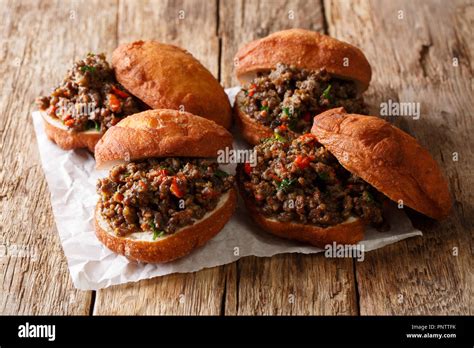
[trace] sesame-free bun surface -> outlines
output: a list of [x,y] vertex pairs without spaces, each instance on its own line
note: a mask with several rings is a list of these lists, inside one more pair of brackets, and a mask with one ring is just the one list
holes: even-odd
[[219,150],[232,147],[232,135],[223,127],[210,120],[184,112],[167,109],[148,110],[128,117],[122,120],[115,126],[109,129],[96,145],[95,152],[96,165],[99,170],[119,162],[156,157],[216,157]]
[[103,134],[104,133],[93,130],[78,132],[69,131],[59,120],[53,118],[43,111],[39,111],[43,119],[45,132],[48,138],[64,150],[69,150],[82,148],[86,148],[93,153],[95,146]]
[[[360,49],[354,46],[317,32],[301,29],[291,29],[276,32],[264,38],[250,42],[239,50],[234,59],[236,66],[236,76],[243,85],[252,80],[258,72],[264,72],[275,68],[277,63],[281,63],[311,70],[316,70],[324,68],[335,77],[355,81],[360,91],[364,91],[368,88],[371,78],[371,67],[365,56]],[[347,67],[343,64],[347,62]]]
[[208,213],[201,219],[188,226],[183,227],[170,235],[158,238],[153,241],[153,232],[149,231],[133,233],[128,236],[122,237],[115,234],[100,212],[99,206],[97,205],[94,219],[96,235],[103,244],[112,251],[125,256],[130,259],[150,263],[159,263],[168,262],[184,256],[188,254],[195,249],[203,245],[217,234],[221,230],[231,217],[236,207],[236,194],[235,189],[231,189],[222,195],[218,204],[214,210]]
[[204,66],[188,52],[176,46],[161,43],[154,41],[137,41],[121,45],[113,51],[112,62],[117,80],[129,91],[153,109],[174,109],[189,112],[209,119],[228,129],[231,125],[231,108],[228,98],[220,84]]
[[322,113],[315,117],[311,132],[316,135],[318,141],[328,149],[347,170],[358,176],[394,201],[399,202],[432,218],[441,219],[447,216],[451,209],[451,202],[447,182],[437,163],[426,149],[421,146],[416,139],[389,123],[377,117],[352,114],[347,114],[343,108],[335,108]]

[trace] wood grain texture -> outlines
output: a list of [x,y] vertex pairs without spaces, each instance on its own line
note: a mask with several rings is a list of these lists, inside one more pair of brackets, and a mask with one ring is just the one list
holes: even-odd
[[[474,52],[473,37],[474,7],[469,0],[446,2],[432,0],[360,1],[324,0],[324,11],[320,1],[287,0],[244,1],[154,0],[22,1],[0,0],[0,218],[0,314],[210,314],[214,315],[277,314],[305,315],[310,314],[472,314],[474,281],[473,264],[474,205],[473,142],[470,137],[473,128],[472,71]],[[291,26],[323,31],[327,29],[331,35],[358,45],[366,54],[373,67],[373,80],[366,96],[373,112],[378,113],[380,103],[388,100],[421,102],[421,118],[417,120],[403,117],[389,119],[418,138],[441,164],[448,178],[454,201],[453,216],[445,222],[436,223],[414,214],[414,222],[426,233],[423,238],[411,239],[368,253],[362,263],[346,259],[329,260],[320,255],[279,255],[272,258],[247,257],[235,263],[190,274],[177,274],[105,289],[95,292],[75,290],[71,281],[50,208],[49,192],[41,167],[30,116],[35,96],[48,92],[63,76],[73,61],[90,51],[111,53],[117,44],[138,39],[155,39],[180,45],[189,50],[228,87],[236,84],[233,68],[233,56],[241,44]],[[459,160],[453,162],[453,153],[458,153]],[[459,60],[458,66],[453,66],[453,57]]]
[[[117,19],[118,42],[122,43],[140,39],[153,39],[164,42],[178,45],[188,50],[196,57],[217,77],[218,71],[218,38],[216,34],[217,24],[217,4],[213,1],[205,1],[187,0],[185,1],[120,1]],[[128,284],[97,291],[94,314],[165,314],[169,315],[180,314],[186,314],[190,315],[201,314],[213,315],[220,314],[223,294],[225,290],[224,283],[225,277],[221,266],[194,273],[182,274],[177,274],[140,282],[136,284]]]
[[239,85],[234,73],[234,57],[240,47],[245,44],[251,41],[268,35],[275,31],[293,28],[303,28],[322,32],[324,29],[324,17],[320,0],[265,0],[261,1],[243,0],[220,0],[219,31],[222,45],[220,67],[221,65],[221,81],[225,87],[229,87]]
[[[472,188],[474,184],[473,167],[474,147],[471,135],[473,128],[472,75],[472,25],[474,17],[474,6],[468,1],[453,1],[448,3],[440,1],[361,1],[357,2],[325,1],[329,33],[338,38],[346,40],[361,47],[374,69],[372,84],[368,92],[368,99],[374,113],[379,114],[379,104],[388,100],[421,103],[421,116],[419,120],[407,117],[392,117],[388,119],[416,137],[433,155],[447,175],[454,201],[453,215],[446,221],[435,223],[415,214],[416,225],[426,233],[423,238],[412,239],[368,253],[365,262],[356,264],[361,314],[426,314],[430,315],[451,314],[472,314],[473,304],[473,246],[474,196]],[[459,66],[453,66],[453,58],[458,58]],[[453,153],[458,153],[459,161],[453,161]]]
[[225,315],[357,315],[357,301],[354,282],[353,263],[352,259],[327,259],[321,254],[306,255],[296,254],[282,254],[268,258],[246,257],[227,267]]
[[[51,1],[40,3],[33,1],[1,1],[0,6],[2,20],[0,24],[0,123],[1,148],[0,161],[2,165],[0,173],[0,229],[2,252],[0,260],[1,287],[0,302],[0,314],[89,314],[91,293],[75,290],[71,281],[56,229],[50,206],[49,192],[42,170],[30,115],[35,97],[43,93],[47,93],[59,82],[74,59],[90,51],[113,49],[115,42],[111,40],[100,41],[98,37],[114,37],[115,25],[114,18],[108,15],[115,12],[115,1],[95,1],[67,3],[60,1]],[[29,251],[23,258],[13,255],[15,247]],[[96,8],[95,17],[90,16],[88,5]]]
[[[286,254],[268,258],[246,257],[227,267],[225,315],[279,314],[348,315],[357,314],[357,309],[352,260],[329,260],[319,255],[297,255]],[[239,47],[247,42],[267,35],[275,31],[296,27],[320,31],[324,31],[324,21],[321,3],[317,1],[240,1],[222,0],[220,6],[220,21],[219,32],[222,40],[221,79],[226,87],[238,84],[234,74],[233,58]]]
[[113,287],[97,291],[93,315],[132,315],[136,314],[145,315],[220,315],[225,285],[225,279],[223,267],[215,267],[194,273],[182,274],[175,274]]

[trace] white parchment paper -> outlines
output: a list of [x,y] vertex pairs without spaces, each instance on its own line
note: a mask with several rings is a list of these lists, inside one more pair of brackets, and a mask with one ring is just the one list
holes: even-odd
[[[278,238],[261,231],[252,223],[240,200],[235,214],[220,233],[205,245],[183,258],[167,264],[147,264],[134,262],[112,252],[102,245],[95,236],[93,225],[93,211],[98,198],[95,189],[97,179],[106,175],[106,171],[96,171],[94,158],[86,150],[64,151],[48,140],[44,132],[41,115],[34,111],[32,115],[42,164],[51,194],[51,202],[58,231],[73,282],[78,289],[93,290],[128,282],[132,282],[173,273],[195,272],[202,269],[231,263],[242,257],[252,255],[262,257],[267,257],[281,253],[316,253],[324,250],[315,247],[307,246]],[[388,217],[391,227],[391,231],[382,233],[370,228],[366,231],[365,238],[361,243],[367,252],[413,236],[422,235],[421,231],[414,229],[404,212],[392,207]],[[232,103],[239,88],[226,89]],[[246,148],[245,143],[238,138],[234,143],[235,148]]]

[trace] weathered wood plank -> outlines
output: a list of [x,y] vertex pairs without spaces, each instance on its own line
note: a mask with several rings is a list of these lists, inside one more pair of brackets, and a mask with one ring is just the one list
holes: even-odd
[[[0,181],[0,229],[2,253],[0,260],[0,314],[89,314],[92,293],[75,290],[71,281],[56,229],[50,206],[49,192],[41,167],[30,114],[33,109],[33,101],[36,96],[50,91],[61,79],[75,58],[93,50],[110,50],[114,47],[115,27],[115,17],[109,15],[116,12],[116,3],[112,1],[94,1],[80,2],[50,1],[41,3],[34,1],[1,1],[0,44],[0,126],[1,162]],[[12,253],[15,247],[21,249],[25,248],[30,251],[25,257],[15,257]],[[95,16],[91,17],[89,7],[93,7]]]
[[185,274],[176,274],[113,287],[97,291],[93,315],[129,315],[133,314],[148,315],[220,315],[225,277],[221,266],[193,273]]
[[315,255],[283,254],[267,258],[248,257],[238,261],[236,265],[228,265],[228,275],[226,287],[226,293],[225,314],[230,315],[357,315],[357,298],[356,298],[352,259],[327,259],[321,254]]
[[[277,314],[310,314],[345,315],[357,313],[357,305],[352,260],[329,260],[319,255],[295,255],[288,254],[267,258],[246,257],[231,265],[226,266],[226,291],[225,314],[232,315]],[[306,28],[319,31],[324,31],[324,21],[320,1],[238,1],[222,0],[220,6],[220,34],[222,42],[221,71],[221,78],[226,87],[238,84],[233,72],[233,58],[239,47],[247,42],[267,35],[275,31],[295,27]]]
[[222,42],[221,65],[221,81],[225,87],[229,87],[239,85],[234,73],[233,59],[238,49],[244,44],[251,41],[268,35],[275,31],[292,28],[304,28],[322,32],[324,29],[324,17],[320,0],[270,0],[256,1],[240,0],[236,1],[232,0],[220,0],[220,20],[219,31]]
[[[221,0],[219,4],[219,32],[223,52],[220,61],[216,2],[186,1],[175,2],[151,1],[130,2],[100,1],[52,1],[43,3],[0,0],[0,109],[0,314],[87,314],[91,305],[91,293],[73,289],[55,227],[49,202],[49,193],[41,168],[29,114],[33,108],[32,101],[38,95],[46,92],[60,80],[72,61],[89,51],[103,51],[110,54],[118,43],[145,38],[153,38],[181,45],[189,50],[217,76],[220,64],[222,80],[227,87],[237,83],[232,71],[232,58],[242,43],[283,28],[300,27],[323,30],[324,22],[319,1],[268,1],[256,2]],[[361,314],[472,314],[473,265],[472,260],[474,222],[472,162],[473,145],[468,132],[473,128],[471,90],[473,48],[471,31],[474,9],[467,1],[445,2],[361,2],[325,1],[329,33],[363,47],[374,68],[374,80],[367,96],[376,113],[380,102],[390,99],[421,102],[422,118],[416,122],[405,117],[391,120],[419,138],[442,164],[447,174],[455,201],[454,216],[445,222],[433,224],[417,217],[417,221],[426,233],[425,237],[404,242],[367,254],[365,262],[356,264]],[[270,259],[246,258],[236,263],[191,274],[178,274],[111,288],[97,292],[94,314],[357,314],[357,305],[352,260],[328,260],[320,255],[280,255]],[[459,67],[452,66],[453,56],[459,59]],[[452,161],[454,151],[460,155],[457,162]],[[398,20],[399,10],[404,11],[404,19]]]
[[[417,217],[417,222],[426,235],[422,238],[412,239],[369,253],[364,262],[356,264],[361,314],[472,314],[473,285],[472,240],[474,215],[473,172],[474,146],[470,133],[474,127],[472,113],[473,108],[472,95],[472,24],[474,17],[474,7],[470,1],[389,1],[361,1],[355,2],[325,1],[328,26],[331,35],[355,44],[363,49],[374,69],[373,80],[367,96],[373,111],[378,114],[380,103],[388,100],[421,103],[421,116],[419,120],[407,117],[389,118],[393,122],[419,139],[437,159],[448,178],[454,201],[453,215],[446,221],[434,223],[424,218]],[[459,161],[453,161],[453,153],[458,153]],[[459,66],[453,65],[453,57],[459,60]]]
[[[216,34],[217,24],[217,4],[213,1],[197,1],[193,0],[179,1],[157,1],[134,1],[120,2],[118,15],[118,42],[122,43],[140,39],[154,39],[178,45],[190,51],[216,76],[218,72],[218,39]],[[97,292],[94,314],[220,314],[222,299],[225,287],[225,276],[221,266],[190,274],[177,274],[112,288],[101,290]]]

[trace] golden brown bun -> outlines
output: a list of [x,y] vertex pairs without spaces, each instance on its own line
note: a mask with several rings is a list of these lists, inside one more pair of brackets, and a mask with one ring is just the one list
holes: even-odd
[[40,112],[43,118],[45,132],[48,138],[55,143],[61,148],[65,150],[69,150],[82,148],[86,148],[93,153],[95,146],[103,134],[103,133],[95,131],[79,132],[74,132],[68,131],[66,127],[61,124],[61,122],[53,119],[43,111]]
[[381,192],[394,201],[402,200],[403,204],[408,206],[432,218],[441,219],[447,216],[451,209],[451,202],[447,182],[438,165],[427,150],[422,147],[414,138],[384,120],[376,117],[347,114],[343,108],[329,110],[315,117],[311,132],[316,135],[320,143],[324,145],[338,160],[346,169],[360,177]]
[[245,96],[243,91],[241,91],[236,95],[236,99],[234,105],[234,115],[236,123],[239,128],[240,132],[245,140],[252,145],[258,145],[262,139],[268,138],[273,136],[273,132],[271,128],[267,127],[253,119],[247,114],[243,110],[242,100]]
[[112,61],[117,80],[130,92],[154,109],[174,109],[189,112],[212,120],[228,129],[231,125],[231,110],[228,98],[220,84],[204,66],[188,52],[178,47],[153,41],[137,41],[132,43],[121,45],[113,52]]
[[[235,57],[237,78],[243,84],[252,80],[258,71],[268,71],[274,68],[277,63],[281,63],[311,70],[317,70],[324,67],[331,74],[340,78],[356,81],[361,92],[367,89],[371,79],[371,67],[362,51],[356,47],[328,36],[312,31],[301,29],[290,29],[276,32],[266,37],[249,43],[240,49]],[[344,66],[345,58],[348,58],[348,66]]]
[[349,219],[345,222],[337,225],[325,228],[315,226],[315,225],[286,222],[281,222],[275,219],[267,218],[259,212],[252,199],[249,198],[243,186],[242,176],[243,176],[242,168],[239,164],[237,171],[237,181],[240,194],[252,218],[263,230],[283,238],[304,242],[318,247],[323,248],[328,244],[335,242],[339,244],[355,244],[362,240],[364,236],[365,226],[363,220],[355,217]]
[[212,121],[189,113],[166,109],[145,111],[128,117],[122,120],[115,126],[109,129],[101,139],[96,146],[95,152],[96,166],[100,169],[107,165],[123,161],[142,159],[153,157],[216,157],[219,149],[232,148],[232,135],[224,128]]
[[197,221],[192,225],[183,228],[168,236],[156,239],[155,241],[151,240],[152,232],[144,232],[146,240],[133,239],[129,237],[120,237],[115,235],[110,227],[102,217],[97,205],[95,213],[95,229],[97,237],[106,247],[115,252],[125,256],[130,259],[150,263],[157,263],[168,262],[184,256],[188,254],[193,250],[203,245],[220,231],[228,221],[234,212],[236,205],[236,194],[235,189],[231,189],[222,196],[221,200],[215,210],[205,215],[203,219]]

